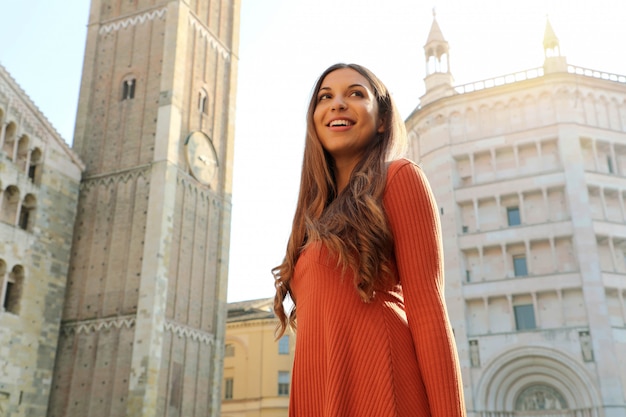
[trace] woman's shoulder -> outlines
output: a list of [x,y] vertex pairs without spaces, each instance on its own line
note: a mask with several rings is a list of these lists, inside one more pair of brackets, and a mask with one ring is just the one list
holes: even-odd
[[397,176],[401,173],[405,175],[414,176],[416,172],[422,171],[418,164],[409,159],[405,158],[401,158],[396,160],[390,161],[387,168],[387,179],[386,184],[388,185],[395,180]]

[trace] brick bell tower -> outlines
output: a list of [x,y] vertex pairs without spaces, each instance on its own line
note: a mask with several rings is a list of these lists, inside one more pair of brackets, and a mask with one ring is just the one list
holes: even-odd
[[81,186],[64,311],[49,406],[48,416],[219,416],[230,224],[235,108],[238,55],[240,0],[92,0],[73,148],[86,164]]

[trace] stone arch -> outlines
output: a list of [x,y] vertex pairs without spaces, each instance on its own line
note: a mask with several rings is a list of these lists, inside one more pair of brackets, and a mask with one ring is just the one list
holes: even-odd
[[543,92],[539,97],[539,116],[542,123],[544,125],[555,123],[555,111],[551,96],[548,92]]
[[449,120],[449,130],[452,143],[459,143],[463,141],[464,137],[464,132],[463,119],[461,115],[457,110],[451,113]]
[[3,293],[2,306],[5,311],[14,314],[19,314],[24,282],[24,268],[20,265],[15,265],[7,277]]
[[18,141],[16,153],[16,158],[15,163],[19,166],[21,170],[25,171],[26,169],[27,162],[29,150],[30,138],[27,134],[23,134]]
[[609,115],[609,102],[605,95],[600,95],[595,101],[596,114],[597,118],[598,126],[599,127],[607,129],[610,128]]
[[617,99],[614,97],[610,99],[608,113],[609,111],[609,122],[611,130],[622,131],[622,124],[620,119],[619,108],[620,105]]
[[408,132],[407,152],[410,158],[417,162],[419,162],[420,149],[419,136],[413,129]]
[[535,98],[530,95],[526,95],[523,100],[523,112],[524,128],[530,128],[536,126],[537,122],[537,107]]
[[2,203],[0,207],[0,220],[7,223],[15,225],[15,223],[20,200],[20,191],[18,187],[14,185],[9,185],[4,191],[2,197]]
[[17,126],[15,122],[11,121],[7,125],[5,129],[4,136],[4,141],[2,145],[2,149],[10,160],[13,160],[13,153],[17,131]]
[[40,185],[43,157],[43,153],[39,147],[35,147],[32,151],[29,159],[28,176],[31,181],[35,184]]
[[494,134],[501,134],[509,131],[508,122],[509,124],[509,119],[505,105],[500,101],[499,101],[494,104],[493,108],[494,128]]
[[520,102],[514,98],[509,101],[508,106],[510,123],[512,131],[517,131],[521,129],[523,125],[523,121],[521,107]]
[[27,194],[24,198],[21,204],[18,224],[20,228],[24,230],[31,231],[32,229],[34,215],[36,210],[37,202],[36,197],[31,194]]
[[225,345],[228,344],[235,344],[237,349],[238,346],[242,349],[244,357],[248,358],[249,348],[246,342],[243,338],[236,336],[226,336],[224,341]]
[[582,101],[584,112],[585,122],[589,125],[593,126],[597,126],[598,124],[595,106],[595,99],[592,93],[588,93],[582,97]]
[[470,107],[468,107],[465,112],[465,123],[467,135],[471,137],[475,135],[478,128],[477,116],[475,111]]
[[601,402],[594,380],[580,363],[569,356],[557,350],[541,347],[519,347],[505,352],[492,360],[485,366],[485,370],[477,386],[477,402],[483,406],[485,412],[506,412],[511,413],[516,411],[516,403],[524,394],[535,388],[542,387],[555,393],[556,397],[562,398],[565,405],[571,410],[587,410],[596,408]]
[[493,133],[493,126],[492,113],[491,109],[485,104],[484,104],[479,107],[479,117],[480,131],[483,136],[487,136]]

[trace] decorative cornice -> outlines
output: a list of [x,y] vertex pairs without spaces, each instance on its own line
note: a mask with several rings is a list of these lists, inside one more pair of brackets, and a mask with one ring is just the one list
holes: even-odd
[[111,328],[120,329],[123,327],[130,328],[134,327],[136,320],[135,316],[118,316],[118,317],[70,322],[62,323],[61,328],[61,332],[66,336],[73,334],[85,334],[96,333],[105,330],[110,330]]
[[215,49],[222,55],[225,60],[229,61],[231,53],[229,49],[225,46],[196,18],[191,14],[189,14],[189,22],[193,30],[197,30],[202,37]]
[[163,8],[154,10],[149,12],[146,12],[142,14],[124,18],[110,23],[105,24],[100,27],[99,34],[103,35],[107,35],[113,32],[133,26],[157,19],[157,18],[161,18],[167,13],[167,8],[163,7]]
[[214,345],[215,341],[215,335],[211,333],[201,331],[201,330],[182,325],[178,323],[171,321],[166,321],[164,327],[165,330],[169,331],[180,338],[190,339],[197,342],[203,343],[207,345]]
[[81,190],[88,190],[95,186],[108,186],[118,184],[122,182],[126,183],[131,180],[136,181],[138,177],[143,177],[145,181],[149,181],[149,173],[151,165],[149,164],[140,166],[129,169],[84,177],[81,183]]
[[[132,315],[130,316],[121,316],[109,318],[78,321],[62,323],[61,328],[62,334],[67,337],[73,334],[87,334],[96,333],[112,329],[133,328],[136,323],[136,316]],[[164,331],[168,331],[180,338],[190,339],[208,345],[215,345],[215,335],[211,333],[206,332],[170,321],[165,321],[163,328]]]

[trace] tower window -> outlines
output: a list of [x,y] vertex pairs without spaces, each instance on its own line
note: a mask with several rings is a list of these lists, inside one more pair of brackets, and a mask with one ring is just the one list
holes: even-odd
[[135,93],[135,78],[128,78],[123,81],[122,86],[122,100],[125,100],[134,99]]
[[528,274],[527,266],[526,257],[525,255],[518,255],[513,257],[513,261],[514,271],[515,276],[527,276]]
[[521,225],[521,220],[519,207],[508,207],[507,210],[507,215],[508,225],[511,226]]
[[524,330],[535,329],[536,325],[533,304],[526,304],[524,305],[520,305],[514,306],[514,311],[516,326],[516,330]]
[[208,112],[208,96],[205,90],[201,89],[198,94],[198,110],[200,113],[207,114]]

